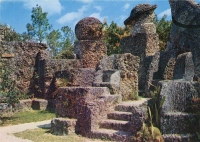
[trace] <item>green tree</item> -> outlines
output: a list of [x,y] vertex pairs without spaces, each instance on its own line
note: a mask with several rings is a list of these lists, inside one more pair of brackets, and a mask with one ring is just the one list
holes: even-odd
[[49,24],[47,16],[48,13],[44,12],[42,12],[42,7],[37,5],[35,6],[37,7],[33,7],[32,12],[31,19],[32,23],[30,24],[29,22],[26,26],[28,33],[32,39],[36,40],[37,42],[41,42],[40,43],[45,41],[49,31],[50,31],[50,30],[52,26]]
[[[16,85],[15,80],[13,74],[14,70],[15,70],[8,60],[7,61],[7,62],[5,61],[1,63],[0,68],[0,97],[1,101],[5,101],[4,102],[9,104],[11,106],[15,107],[15,104],[18,103],[19,100],[23,98],[22,92],[20,92]],[[1,116],[1,108],[0,110],[0,118]]]
[[58,54],[57,58],[66,59],[73,59],[74,57],[74,42],[76,41],[76,37],[74,32],[70,27],[66,26],[65,26],[61,28],[62,33],[61,44],[61,49],[59,55]]
[[103,28],[104,40],[106,43],[107,49],[107,53],[108,55],[115,54],[119,54],[121,53],[120,42],[122,38],[129,35],[130,33],[130,27],[121,27],[117,25],[117,24],[112,21],[110,25],[108,26],[107,22],[104,22]]
[[17,33],[13,28],[5,24],[4,25],[0,23],[0,27],[5,30],[3,31],[4,33],[3,32],[4,35],[4,41],[9,41],[7,42],[12,41],[22,41],[21,36],[21,34]]
[[29,34],[25,32],[24,31],[21,35],[21,38],[23,42],[26,42],[31,41],[31,38]]
[[170,35],[171,25],[171,21],[166,20],[167,16],[168,15],[165,15],[159,20],[157,16],[155,18],[154,22],[156,26],[156,30],[159,36],[159,42],[160,50],[163,51],[166,49],[167,41],[169,41]]
[[60,50],[61,44],[60,37],[61,39],[61,34],[59,30],[53,30],[53,32],[52,30],[48,36],[47,34],[47,43],[51,51],[52,55],[52,57],[53,57],[57,56]]

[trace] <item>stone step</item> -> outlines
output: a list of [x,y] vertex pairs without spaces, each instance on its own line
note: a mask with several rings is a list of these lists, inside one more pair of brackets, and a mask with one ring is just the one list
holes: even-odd
[[131,124],[130,123],[129,121],[123,121],[117,120],[105,119],[107,120],[103,120],[100,124],[100,128],[113,129],[114,130],[129,131],[130,129]]
[[110,119],[120,120],[127,121],[131,121],[131,118],[132,114],[133,113],[129,112],[115,111],[113,112],[112,112],[108,114],[107,113],[107,118]]
[[160,120],[161,124],[161,130],[162,134],[191,134],[195,133],[196,129],[195,128],[197,120],[197,116],[195,114],[182,112],[167,112],[169,113],[164,113]]
[[91,134],[92,133],[91,137],[94,138],[105,140],[109,140],[119,142],[129,142],[130,140],[131,133],[130,132],[122,131],[108,129],[104,129],[100,128],[101,129],[93,130],[92,130]]
[[144,106],[145,108],[147,104],[147,103],[150,98],[140,98],[139,100],[131,101],[124,101],[117,105],[116,104],[115,110],[117,111],[132,112],[133,112],[140,107]]
[[196,141],[194,139],[194,135],[188,134],[165,134],[164,133],[163,138],[165,142],[198,142],[198,140]]

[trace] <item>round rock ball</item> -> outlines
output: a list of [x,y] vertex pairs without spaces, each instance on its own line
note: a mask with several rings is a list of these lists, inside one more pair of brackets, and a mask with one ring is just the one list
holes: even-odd
[[75,33],[78,40],[97,40],[102,39],[103,35],[102,32],[103,24],[97,19],[92,17],[89,17],[85,18],[81,20],[76,24],[75,29]]

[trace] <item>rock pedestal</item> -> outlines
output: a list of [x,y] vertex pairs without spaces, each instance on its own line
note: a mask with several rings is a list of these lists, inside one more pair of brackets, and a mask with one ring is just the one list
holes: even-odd
[[75,28],[75,32],[78,39],[78,41],[76,41],[74,47],[74,51],[78,59],[82,59],[83,67],[86,68],[96,68],[103,57],[107,55],[107,51],[106,44],[103,42],[102,37],[102,30],[103,26],[101,22],[97,19],[96,18],[88,17],[89,18],[85,18],[78,22]]

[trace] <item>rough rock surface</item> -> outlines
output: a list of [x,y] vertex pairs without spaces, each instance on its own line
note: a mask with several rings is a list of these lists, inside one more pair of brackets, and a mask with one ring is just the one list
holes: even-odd
[[94,83],[93,81],[93,86],[100,87],[108,87],[110,91],[111,94],[121,94],[121,83],[120,85],[121,81],[120,72],[119,70],[100,70],[95,73]]
[[105,56],[107,55],[107,50],[105,42],[104,42],[101,40],[79,40],[81,41],[76,41],[74,47],[74,51],[78,59],[82,59],[83,67],[86,68],[96,68],[99,64],[100,60]]
[[51,133],[55,135],[61,135],[61,136],[75,133],[75,131],[76,119],[60,118],[53,118],[55,119],[51,120]]
[[129,36],[125,37],[121,40],[120,45],[121,48],[123,53],[130,53],[134,55],[134,56],[138,56],[142,58],[153,55],[157,52],[159,51],[159,44],[158,35],[153,33],[148,34],[144,33],[139,33],[133,36]]
[[188,81],[180,80],[175,80],[171,81],[160,81],[159,84],[161,87],[160,97],[162,98],[165,97],[165,100],[163,105],[161,109],[161,116],[160,120],[161,132],[164,134],[195,134],[196,128],[196,124],[194,123],[198,120],[196,120],[196,115],[195,115],[191,113],[187,113],[188,111],[191,112],[191,106],[193,103],[192,99],[198,97],[198,93],[199,89],[198,83]]
[[138,72],[139,64],[140,62],[139,57],[131,55],[132,54],[128,53],[126,54],[116,54],[106,57],[105,57],[102,59],[98,68],[98,70],[103,70],[101,71],[110,70],[114,70],[112,69],[120,70],[120,76],[121,80],[120,85],[121,83],[121,89],[122,99],[125,100],[129,99],[133,92],[137,97],[138,87]]
[[37,58],[37,64],[35,65],[36,67],[34,78],[34,83],[33,81],[35,93],[36,97],[45,98],[52,98],[48,96],[51,95],[48,91],[51,83],[52,82],[56,72],[61,71],[67,70],[71,68],[78,68],[82,67],[82,64],[80,60],[72,59],[52,59],[47,57],[46,52],[39,52]]
[[182,53],[191,51],[192,52],[192,56],[195,68],[195,73],[198,77],[199,79],[200,75],[200,44],[199,39],[200,41],[200,34],[199,36],[200,30],[200,20],[199,16],[200,12],[200,6],[193,0],[187,0],[181,1],[183,0],[179,0],[173,1],[175,0],[169,0],[170,5],[172,13],[172,22],[173,20],[172,27],[170,37],[170,43],[168,47],[168,50],[173,50],[177,52],[178,53]]
[[161,97],[163,97],[165,96],[166,98],[162,108],[163,113],[164,112],[172,112],[176,111],[181,112],[186,112],[186,111],[191,103],[192,102],[192,98],[194,98],[198,97],[198,88],[197,83],[188,81],[180,80],[176,80],[170,81],[165,80],[167,81],[161,81],[160,80],[159,85],[161,85],[161,94],[160,92]]
[[103,35],[102,32],[103,24],[97,19],[93,17],[89,17],[85,18],[81,20],[76,24],[75,29],[75,33],[78,40],[97,40],[102,39]]
[[174,75],[174,70],[176,62],[176,54],[175,56],[173,51],[166,51],[164,52],[160,52],[160,57],[158,65],[158,71],[154,73],[154,77],[152,78],[159,80],[172,80]]
[[118,102],[118,96],[116,95],[110,95],[109,91],[107,87],[62,87],[64,88],[59,88],[58,92],[58,96],[56,100],[57,101],[56,106],[56,115],[57,117],[61,117],[76,118],[77,120],[75,131],[85,136],[87,135],[88,136],[92,129],[97,129],[99,126],[99,121],[100,121],[104,118],[106,118],[106,114],[111,110],[113,105]]
[[17,42],[0,42],[0,64],[6,63],[11,67],[11,71],[15,72],[14,73],[14,77],[17,86],[21,92],[29,92],[31,95],[33,92],[34,91],[30,89],[33,87],[32,80],[34,74],[36,61],[35,59],[39,51],[41,51],[47,48],[48,47],[44,44],[34,43],[25,42],[27,43]]
[[157,6],[155,5],[152,6],[148,4],[138,4],[131,12],[130,17],[125,20],[124,23],[132,26],[130,33],[132,35],[123,38],[121,41],[120,46],[123,53],[130,53],[136,56],[140,56],[140,67],[138,72],[139,76],[139,89],[142,95],[144,92],[146,96],[149,96],[150,83],[152,83],[153,77],[154,72],[157,72],[158,70],[159,54],[155,54],[159,51],[159,42],[158,35],[156,32],[156,28],[154,22],[153,24],[154,18],[155,16],[154,11]]
[[177,58],[174,70],[173,79],[183,79],[188,81],[192,81],[194,76],[194,66],[192,58],[192,53],[190,52],[185,52],[187,53],[180,54]]
[[93,85],[94,77],[96,70],[92,68],[68,68],[67,70],[63,70],[55,72],[53,79],[52,78],[51,83],[46,94],[48,99],[55,99],[57,95],[57,91],[59,87],[74,86],[88,87]]
[[152,87],[151,85],[154,78],[154,73],[158,71],[159,60],[160,58],[160,54],[159,52],[157,53],[153,56],[149,56],[145,58],[141,61],[140,66],[138,73],[138,80],[139,80],[138,84],[139,92],[141,93],[145,93],[146,96],[150,96],[150,90]]

